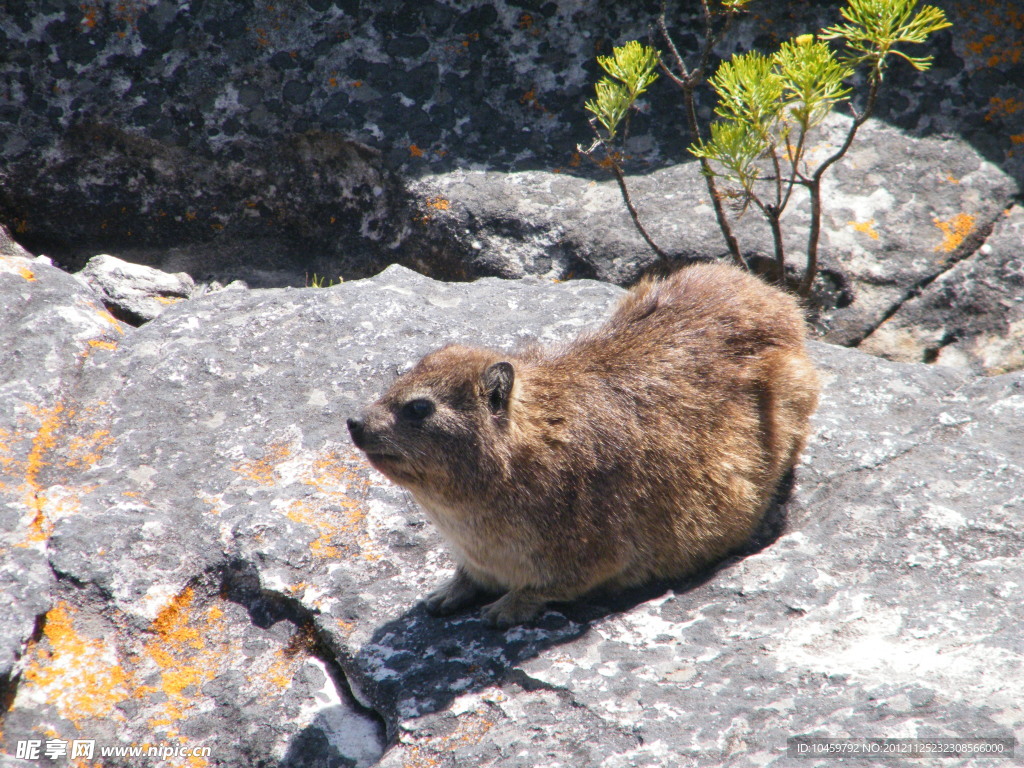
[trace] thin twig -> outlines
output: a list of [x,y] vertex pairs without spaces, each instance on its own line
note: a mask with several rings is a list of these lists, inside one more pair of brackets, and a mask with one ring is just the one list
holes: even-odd
[[825,171],[844,156],[849,149],[859,128],[865,123],[874,108],[881,80],[881,73],[877,64],[870,76],[870,86],[867,100],[863,112],[856,116],[847,136],[840,148],[817,168],[808,183],[811,201],[811,223],[808,237],[807,260],[805,271],[799,287],[799,294],[805,298],[809,296],[818,268],[818,247],[820,238],[822,209],[821,202],[821,180]]
[[[679,77],[663,64],[662,68],[683,92],[685,110],[688,126],[694,141],[700,141],[701,136],[697,119],[694,96],[695,87],[703,80],[703,69],[715,42],[711,36],[712,17],[707,1],[703,0],[707,34],[701,58],[702,66],[692,73],[688,70],[682,57],[668,32],[666,18],[666,4],[663,0],[661,13],[657,21],[659,30],[679,71]],[[739,246],[721,202],[721,196],[717,189],[712,168],[706,158],[699,158],[701,169],[715,213],[717,222],[725,240],[733,261],[742,268],[749,271],[749,266],[740,251]]]
[[617,162],[609,155],[611,169],[618,183],[622,196],[636,228],[644,239],[665,265],[670,261],[669,255],[655,243],[641,222],[637,210],[633,204],[621,169]]

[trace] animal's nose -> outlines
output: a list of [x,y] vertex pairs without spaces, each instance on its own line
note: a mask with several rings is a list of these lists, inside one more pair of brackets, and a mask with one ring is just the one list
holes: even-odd
[[362,448],[364,440],[364,431],[365,423],[363,419],[356,417],[347,419],[347,425],[353,441],[357,447]]

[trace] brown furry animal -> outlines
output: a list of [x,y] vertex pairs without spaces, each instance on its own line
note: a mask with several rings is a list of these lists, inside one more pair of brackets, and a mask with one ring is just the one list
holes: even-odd
[[819,388],[818,376],[804,349],[804,319],[794,299],[743,271],[724,265],[696,265],[661,280],[645,280],[629,292],[606,324],[557,350],[530,349],[511,356],[492,350],[450,345],[426,356],[360,417],[347,421],[353,440],[378,470],[410,491],[450,543],[458,566],[454,579],[427,598],[428,609],[443,614],[455,612],[488,591],[506,593],[483,611],[488,622],[504,627],[531,619],[548,601],[571,600],[599,586],[617,588],[692,573],[745,544],[767,508],[779,482],[797,460],[806,439]]

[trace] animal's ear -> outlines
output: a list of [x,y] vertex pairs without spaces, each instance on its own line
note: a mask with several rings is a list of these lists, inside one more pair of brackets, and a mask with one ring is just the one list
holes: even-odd
[[488,402],[491,412],[497,414],[503,412],[507,409],[515,377],[514,368],[509,362],[498,362],[488,367],[483,375],[484,390],[488,398]]

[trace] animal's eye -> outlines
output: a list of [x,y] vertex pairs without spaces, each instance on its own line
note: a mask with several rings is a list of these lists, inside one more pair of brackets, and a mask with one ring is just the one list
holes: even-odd
[[435,411],[435,407],[433,402],[427,399],[420,398],[412,400],[404,404],[401,409],[401,414],[403,418],[415,421],[421,421],[432,415]]

